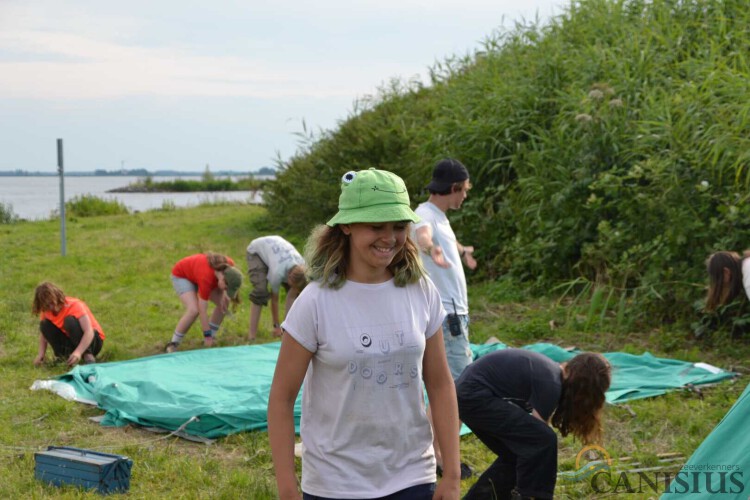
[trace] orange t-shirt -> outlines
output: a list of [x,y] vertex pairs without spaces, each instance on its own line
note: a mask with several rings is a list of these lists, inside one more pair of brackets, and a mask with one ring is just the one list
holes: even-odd
[[40,315],[40,320],[47,319],[60,329],[65,335],[69,337],[69,333],[64,329],[64,321],[66,316],[72,316],[79,320],[83,316],[87,316],[94,331],[98,333],[100,339],[105,340],[105,335],[100,325],[86,304],[82,301],[73,297],[66,297],[64,305],[58,314],[55,314],[51,311],[43,311]]
[[[177,262],[172,270],[172,274],[176,277],[186,279],[198,286],[198,296],[208,302],[211,291],[218,287],[218,281],[214,269],[209,266],[208,257],[204,254],[196,254],[184,258]],[[229,265],[234,266],[234,262],[231,258],[227,258]]]

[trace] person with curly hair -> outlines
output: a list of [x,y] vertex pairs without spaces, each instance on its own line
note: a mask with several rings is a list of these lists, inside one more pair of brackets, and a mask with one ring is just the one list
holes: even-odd
[[460,418],[488,448],[499,456],[480,477],[465,496],[463,500],[526,498],[553,499],[557,470],[557,436],[552,427],[558,429],[563,437],[570,433],[585,444],[600,443],[602,435],[601,416],[607,390],[611,381],[611,369],[607,360],[600,354],[585,352],[560,365],[542,354],[523,349],[503,349],[484,355],[467,367],[456,383]]
[[[178,261],[172,269],[171,278],[174,289],[186,309],[178,323],[171,340],[166,347],[166,352],[171,353],[177,351],[183,338],[198,317],[204,337],[204,346],[209,347],[213,346],[217,332],[229,307],[230,302],[236,306],[240,303],[238,293],[242,283],[242,273],[235,267],[232,259],[224,255],[209,252],[189,256]],[[208,315],[208,301],[214,302],[215,307],[210,317]]]
[[73,366],[80,362],[89,363],[95,363],[97,355],[102,348],[105,335],[101,327],[85,302],[77,298],[68,296],[56,285],[50,282],[43,282],[36,287],[32,307],[32,314],[40,316],[40,324],[39,347],[37,356],[34,360],[34,365],[38,366],[44,362],[48,345],[52,347],[56,357],[65,360],[69,366]]

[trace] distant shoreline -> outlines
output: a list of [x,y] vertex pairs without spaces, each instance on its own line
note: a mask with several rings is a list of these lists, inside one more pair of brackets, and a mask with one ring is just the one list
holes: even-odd
[[[155,173],[133,173],[135,172],[115,173],[77,172],[73,171],[69,172],[65,171],[64,177],[202,177],[204,174],[200,172],[176,172],[162,171]],[[0,177],[59,177],[58,172],[30,172],[20,173],[16,172],[0,171]],[[268,174],[228,171],[222,171],[218,172],[212,172],[213,177],[268,177]]]

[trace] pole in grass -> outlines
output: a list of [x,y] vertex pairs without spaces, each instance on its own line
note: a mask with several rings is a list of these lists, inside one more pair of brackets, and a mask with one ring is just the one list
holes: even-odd
[[58,171],[60,179],[60,212],[61,234],[61,254],[64,258],[66,254],[65,210],[64,181],[63,143],[63,139],[57,138],[57,145]]

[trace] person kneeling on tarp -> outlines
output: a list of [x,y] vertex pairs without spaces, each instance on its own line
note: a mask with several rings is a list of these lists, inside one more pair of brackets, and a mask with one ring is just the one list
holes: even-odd
[[559,364],[541,354],[521,349],[506,349],[492,352],[481,357],[468,366],[456,382],[460,418],[486,446],[499,456],[465,495],[464,499],[509,499],[514,495],[523,498],[553,498],[557,469],[557,437],[549,422],[565,436],[570,433],[587,444],[601,441],[601,413],[611,378],[610,365],[603,356],[593,353],[579,354],[566,363]]
[[33,315],[40,315],[40,330],[38,354],[33,363],[38,366],[44,362],[47,346],[51,345],[56,357],[66,359],[68,365],[73,366],[82,360],[86,363],[96,363],[96,356],[101,350],[105,336],[101,327],[89,309],[85,302],[73,297],[66,297],[63,291],[51,282],[43,282],[36,288],[32,307]]

